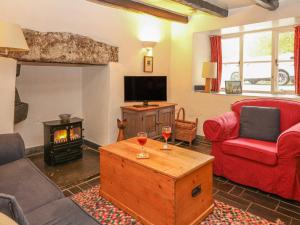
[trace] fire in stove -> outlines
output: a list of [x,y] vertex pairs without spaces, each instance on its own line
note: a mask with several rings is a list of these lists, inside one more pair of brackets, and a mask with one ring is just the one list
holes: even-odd
[[81,138],[81,129],[80,127],[77,127],[70,129],[70,140],[73,141],[74,141]]
[[57,130],[59,131],[55,131],[54,134],[54,143],[57,144],[64,143],[68,141],[67,136],[67,130]]

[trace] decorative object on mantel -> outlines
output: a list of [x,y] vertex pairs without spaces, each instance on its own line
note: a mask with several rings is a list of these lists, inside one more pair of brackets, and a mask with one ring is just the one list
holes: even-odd
[[25,29],[23,31],[29,47],[29,53],[11,52],[9,53],[9,57],[17,59],[19,61],[29,62],[52,63],[76,64],[99,65],[105,65],[111,62],[118,62],[118,48],[104,43],[98,42],[90,38],[76,34],[61,32],[42,32]]
[[[194,123],[194,121],[187,121],[185,118],[185,109],[181,107],[178,112],[177,115],[177,117],[175,121],[175,139],[189,142],[190,147],[192,143],[192,142],[196,137],[197,133],[198,119],[197,117]],[[182,113],[182,119],[180,119],[181,111]]]
[[0,23],[0,55],[4,56],[8,56],[10,52],[27,52],[29,49],[25,39],[21,28],[19,25],[1,22]]
[[210,91],[211,93],[212,83],[212,79],[218,78],[217,77],[217,63],[211,62],[205,62],[203,63],[202,72],[202,78],[204,78],[206,79],[205,86],[205,92],[209,93]]
[[242,86],[241,81],[225,81],[225,90],[226,94],[242,94]]
[[144,72],[151,73],[153,72],[153,57],[151,56],[145,56],[144,59]]
[[122,121],[119,119],[117,119],[117,124],[119,131],[118,135],[117,142],[124,140],[125,140],[125,135],[124,131],[126,127],[127,123],[127,119],[123,119]]
[[62,123],[66,123],[70,122],[71,114],[60,114],[59,117],[60,118]]

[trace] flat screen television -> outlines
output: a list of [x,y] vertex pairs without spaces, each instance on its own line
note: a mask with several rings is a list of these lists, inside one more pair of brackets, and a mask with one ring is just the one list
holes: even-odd
[[143,102],[145,107],[147,105],[149,101],[167,101],[167,77],[165,76],[125,76],[124,79],[124,98],[125,102]]

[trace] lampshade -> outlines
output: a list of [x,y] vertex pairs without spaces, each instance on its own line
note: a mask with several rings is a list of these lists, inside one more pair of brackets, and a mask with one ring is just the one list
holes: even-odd
[[217,78],[217,63],[209,62],[204,62],[203,64],[202,73],[202,77],[205,78]]
[[2,22],[0,20],[0,52],[17,51],[28,51],[29,49],[22,30],[20,26],[19,25]]

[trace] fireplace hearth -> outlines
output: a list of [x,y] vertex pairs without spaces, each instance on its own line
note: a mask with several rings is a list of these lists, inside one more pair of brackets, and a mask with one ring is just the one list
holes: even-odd
[[77,118],[71,118],[69,122],[63,122],[60,120],[50,121],[44,122],[44,161],[49,165],[54,165],[66,162],[77,159],[82,158],[82,152],[83,138],[82,131],[83,133],[82,123],[83,119]]

